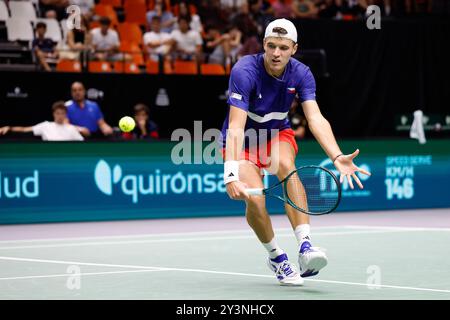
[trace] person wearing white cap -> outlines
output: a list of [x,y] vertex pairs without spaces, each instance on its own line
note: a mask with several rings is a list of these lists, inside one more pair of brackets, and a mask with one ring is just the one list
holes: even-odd
[[[290,263],[286,254],[277,244],[271,222],[265,206],[265,198],[260,196],[248,196],[245,188],[264,188],[260,170],[264,169],[281,180],[294,170],[298,147],[287,116],[293,100],[297,97],[301,104],[311,132],[340,173],[341,183],[345,176],[353,190],[352,177],[360,188],[364,188],[355,172],[370,175],[370,173],[356,166],[352,160],[358,155],[359,150],[347,155],[342,153],[336,141],[329,123],[322,115],[315,99],[316,86],[313,75],[308,67],[292,57],[298,49],[298,39],[296,27],[290,20],[278,19],[269,24],[266,29],[263,43],[264,53],[242,57],[232,69],[229,82],[229,94],[228,103],[230,107],[222,128],[224,164],[224,181],[229,198],[236,200],[245,200],[247,221],[269,254],[268,265],[282,285],[303,285],[303,277],[314,276],[326,265],[328,260],[324,252],[311,244],[310,225],[309,216],[286,205],[286,212],[298,241],[299,255],[299,271]],[[247,136],[252,132],[256,134],[256,139]],[[302,196],[301,191],[296,189],[298,196]]]

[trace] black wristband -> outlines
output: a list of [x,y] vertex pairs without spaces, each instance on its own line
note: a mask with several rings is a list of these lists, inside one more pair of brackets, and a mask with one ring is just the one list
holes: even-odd
[[338,155],[333,159],[333,164],[335,162],[337,158],[345,154],[342,153]]

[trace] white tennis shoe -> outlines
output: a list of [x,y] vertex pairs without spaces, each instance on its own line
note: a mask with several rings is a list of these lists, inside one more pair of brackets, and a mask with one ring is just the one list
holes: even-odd
[[304,281],[296,269],[294,265],[289,262],[286,253],[280,255],[274,259],[269,258],[267,262],[269,267],[275,274],[280,284],[286,286],[298,286],[303,285]]
[[302,243],[299,251],[299,255],[298,259],[301,277],[307,277],[314,276],[318,274],[320,270],[326,266],[328,262],[328,258],[323,250],[317,247],[312,247],[310,242],[306,241]]

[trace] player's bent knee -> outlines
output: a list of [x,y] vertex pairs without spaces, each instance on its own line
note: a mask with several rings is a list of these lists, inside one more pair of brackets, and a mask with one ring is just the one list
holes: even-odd
[[280,159],[279,161],[277,173],[285,176],[294,170],[295,170],[295,163],[290,159]]
[[246,200],[247,211],[256,212],[265,212],[266,208],[265,202],[265,198],[263,197],[253,196],[249,198],[251,199]]

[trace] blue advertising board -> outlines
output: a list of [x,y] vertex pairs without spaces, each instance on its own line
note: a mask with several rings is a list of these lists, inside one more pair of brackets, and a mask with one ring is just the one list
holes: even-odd
[[[155,150],[147,144],[134,145],[89,143],[84,145],[67,143],[57,144],[9,144],[0,146],[0,224],[17,223],[127,219],[162,218],[237,215],[244,216],[245,204],[241,201],[233,201],[228,198],[223,183],[223,165],[193,164],[176,165],[171,161],[170,150],[173,144],[167,143],[159,144]],[[375,210],[417,208],[450,207],[450,193],[446,185],[450,178],[450,158],[449,141],[436,142],[431,146],[417,148],[415,144],[410,143],[411,148],[396,148],[394,143],[389,153],[381,152],[380,144],[364,141],[364,150],[356,159],[357,165],[373,173],[370,177],[359,175],[365,189],[350,189],[346,181],[342,184],[343,196],[338,211]],[[323,166],[337,173],[331,162],[313,142],[303,142],[297,161],[298,166],[311,164]],[[283,204],[276,199],[267,199],[269,213],[283,213]],[[264,181],[267,186],[277,181],[276,177],[267,176]],[[323,192],[327,192],[325,183]]]

